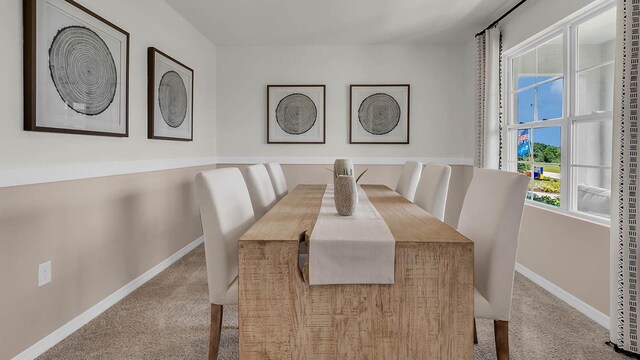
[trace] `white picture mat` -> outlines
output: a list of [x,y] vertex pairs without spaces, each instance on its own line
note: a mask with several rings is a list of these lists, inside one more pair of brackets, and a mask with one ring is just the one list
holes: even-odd
[[[63,0],[46,0],[37,2],[36,12],[37,16],[36,24],[36,126],[45,127],[126,134],[127,102],[126,80],[127,68],[127,36]],[[52,80],[49,68],[49,48],[58,30],[68,26],[84,26],[96,32],[109,48],[116,66],[117,78],[117,87],[113,101],[106,110],[97,115],[90,116],[79,113],[68,107],[58,93]]]
[[[370,142],[383,143],[388,142],[395,143],[408,141],[409,102],[409,86],[355,86],[351,88],[351,99],[352,103],[351,114],[351,138],[352,142]],[[366,98],[377,93],[382,93],[390,95],[396,100],[400,107],[400,117],[398,125],[389,133],[382,135],[377,135],[371,134],[364,129],[360,123],[358,116],[358,111],[361,104]]]
[[[269,87],[269,112],[268,116],[269,138],[269,142],[316,142],[320,143],[324,141],[324,124],[325,118],[324,107],[324,87],[313,86],[311,87]],[[315,124],[306,133],[299,135],[293,135],[286,132],[278,125],[275,114],[279,103],[285,96],[298,93],[308,96],[313,101],[316,106],[317,112],[317,118]]]
[[[154,108],[154,136],[187,139],[191,139],[192,131],[192,96],[192,85],[193,79],[192,72],[188,69],[156,51],[155,54],[155,67],[153,100]],[[169,71],[174,71],[179,74],[185,85],[187,93],[187,112],[184,120],[180,126],[176,128],[170,127],[164,120],[161,113],[158,100],[158,93],[159,85],[163,75]]]

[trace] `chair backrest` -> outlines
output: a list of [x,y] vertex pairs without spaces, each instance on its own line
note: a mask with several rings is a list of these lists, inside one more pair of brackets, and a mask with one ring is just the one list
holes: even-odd
[[205,241],[205,251],[210,299],[211,303],[224,304],[228,289],[238,275],[238,240],[255,222],[254,215],[249,194],[241,173],[238,168],[225,168],[201,172],[196,177],[196,189]]
[[258,220],[268,212],[273,206],[277,202],[275,192],[267,171],[263,163],[246,167],[244,175],[246,183],[251,199],[256,220]]
[[474,283],[477,290],[491,305],[492,315],[495,320],[509,320],[518,239],[525,197],[530,179],[521,174],[489,169],[480,169],[476,168],[463,203],[458,226],[458,231],[474,242]]
[[444,215],[451,173],[451,167],[447,165],[429,163],[424,166],[415,195],[414,202],[419,206],[442,221],[444,219]]
[[413,202],[418,182],[419,182],[422,169],[422,165],[420,162],[412,161],[407,161],[404,165],[403,169],[397,184],[395,191],[407,199]]
[[281,199],[288,194],[288,189],[285,177],[282,168],[279,163],[272,162],[264,164],[267,170],[272,183],[277,200]]

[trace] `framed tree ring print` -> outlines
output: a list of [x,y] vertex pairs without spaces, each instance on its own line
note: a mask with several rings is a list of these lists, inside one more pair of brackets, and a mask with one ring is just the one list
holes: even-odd
[[151,47],[148,50],[148,138],[153,139],[188,141],[193,141],[193,97],[194,71],[187,66],[155,48]]
[[324,144],[326,128],[325,121],[325,85],[267,85],[267,144],[297,143],[312,144]]
[[399,85],[351,85],[350,90],[350,144],[409,144],[409,135],[410,85],[406,84]]
[[128,133],[129,34],[112,23],[71,0],[23,0],[24,54],[24,130],[36,131],[126,137]]

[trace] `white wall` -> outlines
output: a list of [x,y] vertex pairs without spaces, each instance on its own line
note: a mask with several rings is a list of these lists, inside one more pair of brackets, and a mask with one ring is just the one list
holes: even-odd
[[[129,138],[124,138],[48,133],[23,131],[23,108],[22,5],[22,0],[3,0],[0,15],[2,56],[0,62],[0,169],[7,172],[11,169],[61,165],[137,160],[210,157],[215,155],[216,115],[216,47],[163,1],[145,0],[128,1],[124,0],[82,0],[78,2],[130,33],[129,109]],[[194,108],[194,142],[147,140],[147,49],[150,45],[156,47],[194,69],[195,73]]]
[[[474,53],[470,42],[468,46],[398,46],[270,47],[218,47],[218,155],[222,157],[250,156],[341,157],[404,157],[473,158],[474,79],[473,72]],[[349,114],[349,84],[406,83],[411,84],[410,145],[352,145],[348,144]],[[266,143],[266,88],[267,84],[326,84],[326,145],[278,145]]]
[[532,0],[526,2],[517,9],[500,23],[503,33],[503,50],[507,51],[513,47],[524,41],[586,6],[595,4],[594,0]]

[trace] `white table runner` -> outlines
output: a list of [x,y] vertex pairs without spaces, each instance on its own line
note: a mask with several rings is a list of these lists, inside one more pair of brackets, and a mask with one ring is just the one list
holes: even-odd
[[371,203],[363,189],[358,186],[359,201],[356,211],[353,216],[340,216],[335,209],[333,185],[328,185],[324,194],[318,218],[309,239],[309,285],[338,284],[394,284],[395,242],[394,238],[383,218]]

